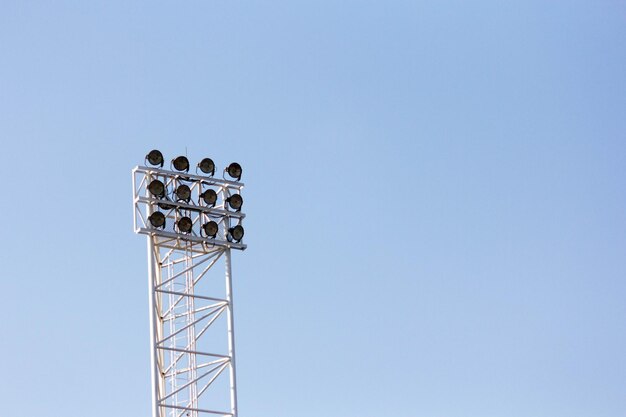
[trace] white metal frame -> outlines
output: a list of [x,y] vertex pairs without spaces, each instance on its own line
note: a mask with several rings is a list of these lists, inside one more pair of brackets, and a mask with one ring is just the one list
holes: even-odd
[[[134,214],[134,232],[147,235],[150,324],[152,401],[152,417],[196,417],[211,415],[238,417],[237,406],[231,260],[231,249],[244,250],[247,245],[229,240],[228,229],[243,221],[245,214],[227,209],[226,197],[241,192],[244,184],[237,182],[143,166],[137,166],[132,172]],[[170,197],[177,186],[185,184],[192,189],[192,199],[188,202],[177,202],[173,197],[166,200],[154,197],[147,190],[148,183],[157,178],[165,184]],[[214,239],[200,234],[200,226],[209,219],[218,222],[220,231]],[[200,194],[208,188],[214,189],[218,195],[216,207],[206,207],[200,200]],[[179,232],[173,224],[183,215],[192,218],[193,230],[189,235]],[[147,219],[157,209],[166,215],[166,227],[162,229],[153,227]],[[217,266],[223,259],[224,271],[216,274]],[[221,276],[224,280],[219,285],[215,275]]]

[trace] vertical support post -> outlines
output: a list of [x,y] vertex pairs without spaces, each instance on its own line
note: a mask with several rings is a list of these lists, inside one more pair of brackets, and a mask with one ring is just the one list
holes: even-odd
[[159,397],[159,380],[160,378],[157,359],[157,345],[156,336],[157,331],[156,302],[155,298],[156,294],[155,290],[155,275],[157,272],[155,268],[155,248],[152,236],[147,236],[148,265],[149,287],[149,307],[150,329],[150,349],[151,371],[152,395],[152,417],[160,417],[158,405]]
[[237,404],[236,372],[234,328],[233,305],[232,282],[231,255],[231,249],[227,248],[225,251],[225,269],[226,293],[228,304],[227,314],[228,326],[228,345],[230,360],[230,386],[231,408],[232,417],[238,417]]

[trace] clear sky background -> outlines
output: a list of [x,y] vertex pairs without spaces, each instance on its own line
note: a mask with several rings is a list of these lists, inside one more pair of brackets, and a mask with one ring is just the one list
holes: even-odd
[[222,167],[235,159],[244,166],[247,252],[234,254],[239,396],[241,417],[583,417],[626,416],[626,2],[615,0],[581,1],[215,1],[152,2],[0,1],[0,156],[1,191],[0,416],[148,416],[150,411],[146,238],[132,234],[131,169],[155,146],[169,158],[187,152],[192,162],[209,155]]

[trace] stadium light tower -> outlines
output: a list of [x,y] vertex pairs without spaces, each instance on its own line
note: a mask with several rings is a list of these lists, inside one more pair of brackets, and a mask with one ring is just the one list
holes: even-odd
[[[188,174],[190,164],[186,157],[180,156],[172,160],[172,170],[163,169],[164,157],[158,150],[153,150],[145,157],[149,166],[137,166],[132,171],[134,232],[147,235],[149,291],[152,404],[152,417],[238,416],[235,370],[235,347],[233,313],[231,249],[244,250],[246,246],[242,241],[244,235],[241,191],[244,185],[240,182],[242,170],[240,164],[232,163],[223,172],[237,181],[214,178],[215,168],[212,159],[204,158],[198,165],[202,174]],[[216,267],[223,262],[223,270]]]

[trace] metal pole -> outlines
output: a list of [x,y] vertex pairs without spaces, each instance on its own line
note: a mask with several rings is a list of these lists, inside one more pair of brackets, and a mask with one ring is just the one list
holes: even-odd
[[225,267],[226,289],[226,296],[228,303],[227,315],[228,323],[228,345],[229,351],[231,372],[230,373],[230,386],[231,408],[232,417],[238,417],[237,407],[236,371],[235,360],[235,348],[233,307],[232,284],[231,255],[231,249],[227,248],[225,251]]
[[151,369],[152,393],[152,417],[159,417],[158,403],[159,399],[159,380],[157,360],[156,329],[157,324],[155,315],[156,299],[155,301],[156,292],[154,291],[155,285],[154,250],[153,237],[148,235],[147,240],[148,263],[149,289],[149,306],[150,328],[150,347]]

